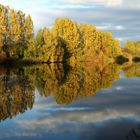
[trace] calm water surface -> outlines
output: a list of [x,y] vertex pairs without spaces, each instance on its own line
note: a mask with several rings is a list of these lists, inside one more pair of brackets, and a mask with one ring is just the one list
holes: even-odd
[[93,64],[80,64],[74,68],[67,67],[67,66],[53,64],[51,65],[44,65],[22,68],[1,68],[0,71],[0,137],[1,140],[50,140],[121,140],[140,140],[140,64],[130,64],[123,66],[119,66],[115,64],[110,64],[103,67]]

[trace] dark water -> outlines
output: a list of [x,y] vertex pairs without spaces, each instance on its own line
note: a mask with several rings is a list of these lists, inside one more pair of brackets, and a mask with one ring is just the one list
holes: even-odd
[[119,66],[115,64],[111,64],[104,66],[93,64],[80,64],[74,68],[67,67],[61,64],[52,64],[50,65],[43,65],[21,68],[0,68],[0,139],[5,140],[46,140],[119,140],[140,140],[140,64],[127,64],[123,66]]

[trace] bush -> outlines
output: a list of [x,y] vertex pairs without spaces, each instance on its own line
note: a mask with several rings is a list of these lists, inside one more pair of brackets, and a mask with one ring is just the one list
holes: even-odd
[[122,55],[121,55],[117,57],[116,58],[116,63],[122,65],[124,63],[128,62],[129,60],[129,59]]

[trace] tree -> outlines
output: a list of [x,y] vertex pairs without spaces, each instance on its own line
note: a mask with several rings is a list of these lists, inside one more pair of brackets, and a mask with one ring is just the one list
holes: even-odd
[[20,26],[20,31],[21,29],[20,35],[20,39],[19,43],[20,45],[24,45],[25,43],[25,15],[22,11],[18,11],[17,14],[17,20]]
[[13,10],[11,10],[9,14],[10,14],[9,17],[10,15],[9,22],[9,31],[10,37],[9,44],[13,45],[14,47],[15,43],[16,45],[18,41],[19,43],[21,31],[19,21],[18,21],[16,12]]
[[38,49],[37,47],[37,52],[38,58],[40,61],[47,62],[61,62],[63,61],[64,53],[64,45],[60,37],[54,36],[47,27],[46,29],[45,27],[43,34],[43,38],[44,44],[42,44]]
[[26,48],[26,52],[30,52],[28,51],[27,51],[30,45],[30,51],[31,53],[31,48],[33,49],[34,44],[33,35],[33,24],[32,20],[30,16],[27,16],[25,20],[25,14],[21,11],[16,11],[7,7],[0,5],[0,42],[0,52],[4,51],[7,57],[13,56],[11,57],[18,57],[23,58],[24,56],[25,50]]
[[34,34],[33,30],[34,26],[33,28],[33,22],[30,15],[28,15],[25,20],[25,44],[23,48],[21,48],[21,55],[19,55],[23,58],[24,57],[24,53],[25,53],[25,57],[27,57],[27,58],[31,56],[29,55],[34,56],[35,55],[35,51],[34,40]]
[[6,47],[7,45],[6,49],[6,53],[7,57],[11,57],[9,56],[13,54],[16,52],[16,45],[19,43],[20,39],[21,30],[19,22],[17,18],[17,14],[14,10],[10,10],[9,14],[8,29],[8,35],[7,42]]
[[6,53],[7,47],[7,38],[9,37],[8,32],[8,12],[9,8],[7,7],[2,6],[4,5],[0,5],[0,46],[1,50],[0,48],[1,51],[5,51]]
[[128,53],[129,54],[133,57],[139,57],[140,55],[140,42],[138,41],[127,41],[126,43],[125,41],[124,50],[123,48],[124,53]]
[[134,54],[135,52],[135,42],[131,41],[127,41],[126,43],[125,41],[124,48],[124,49],[130,53]]
[[112,33],[108,32],[99,32],[99,37],[100,35],[99,42],[100,50],[102,51],[104,55],[110,57],[110,58],[114,58],[118,56],[119,55],[121,55],[120,41],[116,39],[113,38]]
[[0,52],[1,52],[3,44],[3,35],[6,31],[5,22],[5,10],[4,6],[0,5]]
[[43,36],[44,29],[39,29],[39,30],[36,36],[35,41],[35,45],[37,48],[43,45],[44,41]]
[[60,19],[58,18],[55,22],[53,27],[52,30],[52,34],[54,34],[54,35],[59,37],[63,39],[63,40],[66,45],[68,51],[70,55],[70,57],[76,54],[77,52],[77,50],[80,46],[81,40],[80,35],[80,31],[79,31],[77,23],[70,20],[71,19],[65,18]]
[[81,59],[83,56],[83,60],[89,61],[93,61],[91,60],[89,59],[92,59],[91,56],[95,56],[95,55],[97,52],[99,48],[98,43],[99,34],[98,33],[96,29],[97,28],[92,25],[88,24],[80,24],[79,28],[81,36],[82,45],[83,46],[79,48],[82,49],[78,51],[79,57],[77,58]]

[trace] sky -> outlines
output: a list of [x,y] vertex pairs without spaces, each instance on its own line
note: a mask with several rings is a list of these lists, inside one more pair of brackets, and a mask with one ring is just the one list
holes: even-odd
[[121,40],[121,41],[132,40],[140,40],[140,21],[140,15],[139,17],[140,9],[140,0],[23,0],[0,0],[0,4],[7,5],[17,10],[21,10],[27,14],[31,14],[34,24],[35,28],[35,32],[40,28],[47,27],[51,27],[55,21],[56,18],[61,18],[65,17],[70,18],[75,21],[79,23],[86,23],[95,25],[98,29],[100,29],[104,31],[109,31],[113,33],[113,36]]

